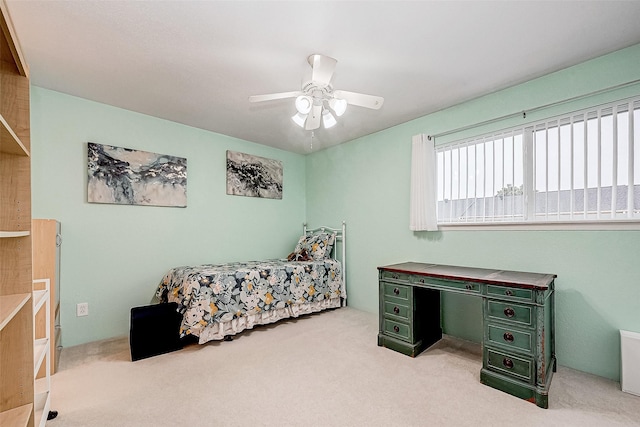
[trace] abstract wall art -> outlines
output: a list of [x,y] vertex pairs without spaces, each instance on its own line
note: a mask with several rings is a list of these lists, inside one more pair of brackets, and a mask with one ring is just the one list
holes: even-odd
[[283,179],[283,167],[281,161],[260,157],[238,152],[231,151],[227,151],[227,194],[254,197],[277,199],[282,199]]
[[88,202],[117,204],[159,206],[186,207],[187,203],[187,159],[179,157],[93,143],[88,143]]

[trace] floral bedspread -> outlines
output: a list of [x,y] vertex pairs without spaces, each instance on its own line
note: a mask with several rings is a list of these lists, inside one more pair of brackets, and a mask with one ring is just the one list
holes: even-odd
[[326,259],[319,261],[294,262],[283,260],[258,261],[215,265],[185,266],[173,268],[163,278],[156,292],[156,296],[163,302],[177,302],[183,315],[181,330],[181,336],[192,334],[197,336],[205,327],[215,322],[225,322],[241,317],[300,304],[341,297],[342,282],[341,263],[333,259]]

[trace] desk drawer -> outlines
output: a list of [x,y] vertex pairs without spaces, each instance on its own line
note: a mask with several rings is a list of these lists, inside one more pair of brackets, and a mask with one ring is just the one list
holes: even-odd
[[385,300],[384,305],[384,314],[387,315],[397,317],[402,319],[408,322],[410,317],[411,312],[410,311],[409,306],[401,304],[392,300]]
[[489,343],[507,348],[521,351],[532,354],[532,350],[534,341],[533,336],[533,331],[529,330],[523,330],[525,331],[493,324],[489,324],[487,328],[487,335]]
[[532,301],[533,297],[533,291],[530,289],[524,289],[512,287],[501,286],[491,285],[487,285],[487,297],[494,297],[503,299],[524,301],[522,302]]
[[384,318],[383,321],[383,331],[388,335],[409,342],[413,342],[412,337],[410,325],[400,322]]
[[459,281],[442,279],[425,276],[415,275],[411,277],[411,282],[417,285],[423,285],[431,287],[438,288],[445,290],[458,290],[473,293],[480,293],[480,284],[473,282]]
[[518,324],[529,326],[533,324],[532,312],[533,306],[509,303],[491,300],[487,300],[487,308],[488,318],[504,321],[512,322]]
[[391,297],[400,299],[408,301],[411,294],[411,287],[392,283],[382,283],[383,288],[383,295],[386,297]]
[[380,276],[382,280],[389,280],[402,282],[409,283],[409,280],[410,274],[388,271],[383,271],[385,270],[381,271]]
[[489,369],[493,370],[524,381],[531,382],[533,378],[533,360],[530,358],[516,356],[491,349],[487,349],[486,362]]

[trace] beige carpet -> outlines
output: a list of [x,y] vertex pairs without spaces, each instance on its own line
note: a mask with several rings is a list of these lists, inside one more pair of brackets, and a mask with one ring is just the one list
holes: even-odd
[[59,372],[52,377],[52,408],[59,411],[58,418],[46,424],[51,427],[70,426],[461,426],[640,426],[640,397],[621,392],[618,383],[560,366],[553,379],[547,411],[479,383],[480,346],[447,337],[414,359],[377,346],[377,316],[348,307],[246,331],[233,341],[190,346],[177,352],[131,362],[127,337],[63,349]]

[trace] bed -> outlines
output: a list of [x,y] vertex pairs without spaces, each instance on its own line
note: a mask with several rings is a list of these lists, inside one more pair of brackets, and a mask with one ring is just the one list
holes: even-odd
[[346,305],[345,242],[346,225],[343,221],[341,228],[322,227],[309,229],[303,224],[303,233],[291,254],[283,259],[176,267],[169,270],[160,281],[156,294],[161,303],[176,302],[182,317],[180,337],[196,336],[200,345],[212,340],[226,339],[244,330],[252,328],[257,325],[270,324],[282,319],[339,307]]

